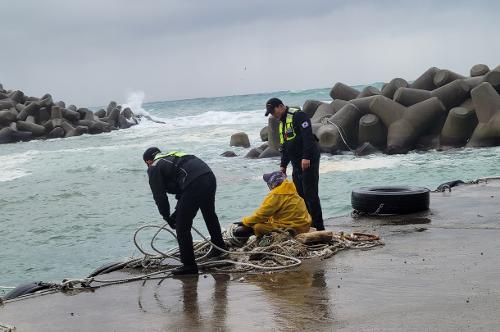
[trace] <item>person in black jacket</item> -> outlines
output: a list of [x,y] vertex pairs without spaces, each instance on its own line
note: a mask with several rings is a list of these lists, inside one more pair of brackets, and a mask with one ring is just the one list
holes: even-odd
[[291,163],[293,168],[292,177],[299,195],[305,200],[308,211],[312,218],[312,226],[319,230],[324,230],[323,220],[321,207],[318,190],[319,174],[320,152],[317,141],[312,131],[311,122],[307,114],[298,109],[292,108],[285,106],[281,100],[277,98],[272,98],[266,102],[266,117],[270,114],[275,118],[280,121],[279,128],[281,159],[280,167],[282,172],[286,174],[286,170],[289,163]]
[[[226,249],[221,233],[221,229],[215,209],[216,177],[207,164],[195,156],[179,152],[171,152],[164,155],[157,147],[151,147],[144,152],[143,159],[148,166],[149,183],[159,211],[165,221],[176,231],[181,261],[184,265],[171,272],[175,275],[198,274],[198,269],[195,260],[191,230],[193,220],[199,209],[201,211],[212,241],[218,247]],[[174,213],[170,214],[170,208],[167,193],[174,194],[178,201]],[[211,258],[221,256],[222,252],[213,247],[206,258]]]

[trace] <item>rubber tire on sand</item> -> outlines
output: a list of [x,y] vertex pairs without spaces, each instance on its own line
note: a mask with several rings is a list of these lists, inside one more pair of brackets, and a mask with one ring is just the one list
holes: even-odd
[[430,194],[430,190],[422,187],[394,186],[375,186],[373,187],[362,187],[353,190],[351,196],[351,203],[354,210],[367,213],[375,213],[379,208],[382,203],[382,207],[377,214],[406,214],[429,210]]
[[40,282],[30,282],[32,283],[28,283],[22,284],[18,286],[3,297],[3,300],[10,300],[18,297],[21,296],[34,293],[38,291],[48,289],[51,285],[46,283]]

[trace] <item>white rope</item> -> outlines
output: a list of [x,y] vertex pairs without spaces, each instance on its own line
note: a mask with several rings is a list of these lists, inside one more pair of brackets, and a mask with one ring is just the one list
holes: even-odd
[[[201,266],[223,264],[230,264],[246,266],[261,270],[269,270],[269,271],[289,268],[297,266],[303,262],[299,259],[293,257],[272,252],[260,251],[247,251],[243,252],[226,250],[213,244],[209,238],[205,236],[193,226],[192,229],[204,240],[199,247],[197,251],[198,253],[202,248],[206,248],[209,246],[204,246],[205,244],[227,254],[240,255],[249,255],[256,254],[273,256],[286,259],[293,263],[282,266],[278,266],[272,267],[226,259],[217,261],[218,260],[197,264]],[[158,258],[158,257],[147,252],[137,243],[137,234],[141,231],[147,228],[158,228],[158,231],[154,235],[150,243],[153,249],[163,257],[173,258],[179,261],[181,260],[172,254],[162,252],[154,247],[154,241],[161,231],[166,231],[175,237],[174,232],[167,228],[168,223],[161,226],[155,225],[146,225],[139,228],[134,234],[134,243],[140,252],[143,253],[146,257],[153,258]],[[208,250],[206,254],[196,259],[198,261],[203,260],[208,253]]]
[[347,142],[342,133],[342,131],[339,125],[336,124],[327,118],[324,118],[326,121],[334,126],[335,126],[339,133],[341,137],[341,138],[346,146],[351,152],[355,152],[356,151],[352,149]]
[[240,255],[247,255],[258,254],[263,255],[261,254],[272,256],[283,258],[294,262],[294,263],[287,265],[275,267],[271,267],[261,266],[255,264],[239,262],[240,261],[223,260],[220,262],[234,262],[234,264],[252,267],[257,269],[266,270],[276,270],[294,267],[299,265],[303,262],[299,259],[291,256],[283,255],[277,253],[265,251],[249,251],[245,252],[231,251],[226,250],[217,246],[209,240],[200,232],[194,227],[192,227],[195,232],[199,235],[207,242],[211,244],[211,246],[221,251],[229,254]]

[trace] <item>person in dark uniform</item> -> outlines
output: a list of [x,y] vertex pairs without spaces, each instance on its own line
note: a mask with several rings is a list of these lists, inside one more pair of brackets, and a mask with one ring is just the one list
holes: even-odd
[[293,181],[299,194],[305,200],[308,211],[312,218],[312,226],[318,230],[324,230],[323,220],[321,207],[318,190],[319,174],[320,152],[317,140],[313,134],[310,120],[306,113],[297,108],[292,108],[285,106],[281,100],[277,98],[272,98],[266,102],[266,117],[270,114],[275,118],[280,121],[279,128],[281,159],[280,167],[282,172],[286,174],[288,164],[291,163],[293,170],[292,175]]
[[[200,209],[212,241],[218,247],[226,249],[222,236],[219,221],[215,209],[216,178],[212,171],[207,164],[195,156],[179,152],[172,152],[164,154],[156,147],[151,147],[144,152],[143,159],[148,166],[149,183],[159,211],[163,218],[176,232],[180,253],[180,258],[183,265],[171,272],[175,275],[198,274],[198,269],[195,259],[191,229],[194,217]],[[170,214],[170,207],[167,193],[174,194],[178,201],[174,213]],[[224,253],[212,247],[206,258],[220,257]]]

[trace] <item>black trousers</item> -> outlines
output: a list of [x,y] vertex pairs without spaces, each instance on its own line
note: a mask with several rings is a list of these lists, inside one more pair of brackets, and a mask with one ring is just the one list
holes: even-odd
[[200,209],[202,214],[212,241],[216,245],[225,249],[225,245],[222,237],[220,224],[215,209],[216,178],[213,173],[207,173],[195,179],[184,191],[178,201],[176,208],[176,231],[180,252],[181,262],[187,266],[192,266],[196,265],[193,247],[193,239],[191,234],[191,230],[194,218]]
[[319,178],[319,158],[316,158],[311,161],[310,167],[306,170],[302,172],[301,160],[293,160],[291,161],[293,169],[292,178],[299,194],[305,201],[308,211],[312,218],[312,226],[319,230],[324,230],[324,226],[318,188]]

